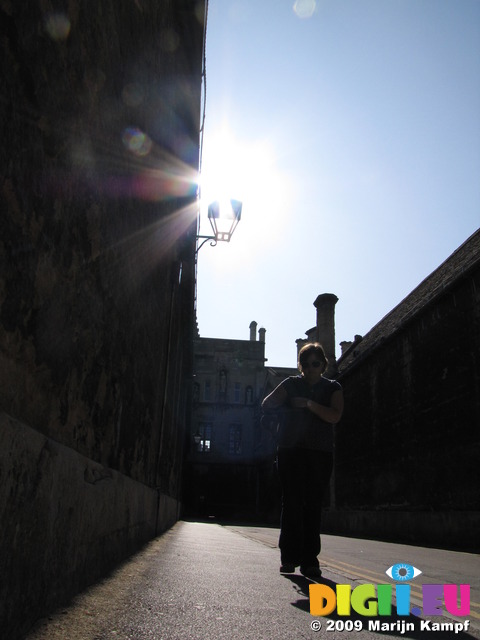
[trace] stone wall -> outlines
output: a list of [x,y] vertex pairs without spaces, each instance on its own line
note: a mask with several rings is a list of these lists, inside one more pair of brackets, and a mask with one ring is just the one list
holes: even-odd
[[199,2],[185,0],[178,2],[68,2],[68,13],[53,12],[49,3],[0,3],[2,96],[0,107],[2,133],[0,200],[0,518],[5,525],[0,529],[0,628],[13,640],[38,616],[63,602],[176,519],[181,501],[181,480],[192,367],[193,308],[195,279],[196,181],[198,163],[203,25]]
[[[480,420],[480,271],[478,261],[474,267],[462,273],[415,313],[388,337],[379,341],[339,376],[345,392],[345,413],[337,432],[335,488],[335,507],[352,512],[367,511],[389,511],[393,514],[390,536],[418,543],[438,543],[438,535],[428,536],[428,528],[422,522],[424,513],[449,514],[442,521],[446,523],[456,521],[456,527],[446,525],[440,536],[446,545],[471,548],[473,543],[472,527],[478,525],[478,509],[480,494],[480,480],[478,462],[480,455],[479,424]],[[408,513],[404,529],[398,528],[399,512]],[[364,527],[354,533],[361,535],[367,533]]]

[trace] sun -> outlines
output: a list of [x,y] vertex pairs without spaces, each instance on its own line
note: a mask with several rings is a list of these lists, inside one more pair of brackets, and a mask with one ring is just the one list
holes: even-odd
[[255,140],[237,139],[228,131],[222,130],[205,139],[200,180],[200,206],[203,226],[205,224],[208,205],[212,202],[233,199],[241,201],[243,205],[241,226],[245,229],[255,226],[255,233],[264,236],[273,237],[280,227],[288,208],[288,181],[279,166],[279,158],[271,141],[264,139]]

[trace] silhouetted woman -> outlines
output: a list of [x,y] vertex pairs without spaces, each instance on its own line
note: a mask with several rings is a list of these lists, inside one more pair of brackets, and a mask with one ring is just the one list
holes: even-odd
[[340,421],[343,410],[343,392],[340,384],[323,376],[328,363],[322,346],[316,343],[306,345],[299,351],[298,366],[300,375],[287,378],[264,399],[261,407],[266,410],[277,409],[281,416],[279,426],[277,460],[279,477],[282,489],[282,509],[279,545],[281,553],[281,573],[293,573],[298,565],[303,575],[314,578],[321,575],[318,559],[321,547],[320,533],[322,502],[333,469],[333,426]]

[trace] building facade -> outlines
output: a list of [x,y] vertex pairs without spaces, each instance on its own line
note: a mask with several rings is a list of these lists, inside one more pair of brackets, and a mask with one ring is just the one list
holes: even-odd
[[275,488],[274,468],[275,450],[275,435],[263,427],[261,420],[261,402],[270,388],[281,380],[281,374],[265,367],[265,329],[260,328],[257,335],[257,324],[253,321],[250,326],[250,338],[246,340],[203,338],[198,337],[194,342],[194,386],[192,419],[187,468],[188,506],[189,512],[197,515],[236,518],[268,518],[271,511],[276,509],[276,505],[272,504],[271,495]]

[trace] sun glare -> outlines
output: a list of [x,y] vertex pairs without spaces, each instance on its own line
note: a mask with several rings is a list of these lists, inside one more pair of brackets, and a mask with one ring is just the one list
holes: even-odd
[[235,199],[243,203],[241,224],[244,231],[255,225],[255,234],[263,236],[263,240],[274,238],[281,225],[287,206],[287,181],[278,167],[276,155],[273,147],[269,141],[262,140],[252,141],[237,141],[230,134],[223,132],[211,137],[205,142],[200,183],[202,227],[205,228],[208,205],[212,202]]

